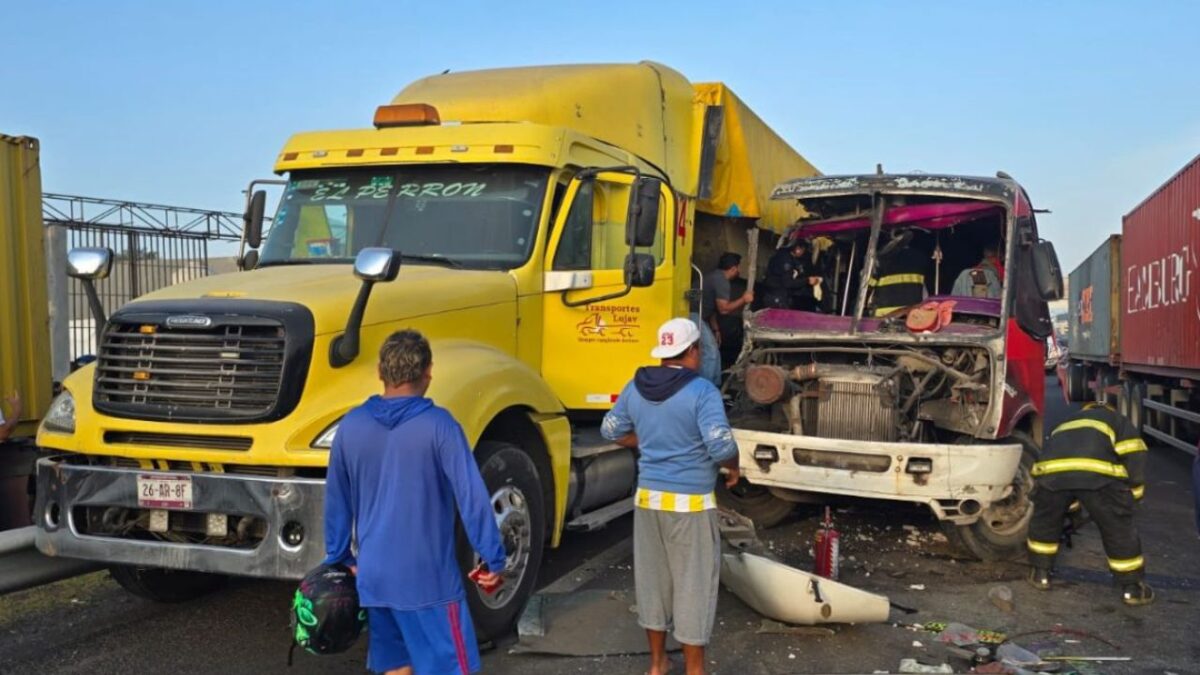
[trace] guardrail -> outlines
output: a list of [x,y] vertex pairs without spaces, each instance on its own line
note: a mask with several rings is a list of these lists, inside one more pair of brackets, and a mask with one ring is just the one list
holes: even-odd
[[0,595],[22,590],[76,576],[101,569],[102,566],[90,561],[45,556],[38,551],[34,545],[36,529],[35,525],[23,528],[0,532]]

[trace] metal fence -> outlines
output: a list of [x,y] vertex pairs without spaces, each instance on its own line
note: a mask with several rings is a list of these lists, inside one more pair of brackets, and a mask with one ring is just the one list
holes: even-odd
[[[106,247],[114,250],[115,258],[110,276],[95,285],[107,315],[139,295],[210,274],[209,243],[213,241],[240,241],[242,214],[56,194],[43,194],[43,221],[47,227],[60,226],[66,230],[66,249],[82,247]],[[82,284],[77,280],[66,281],[65,318],[52,319],[60,330],[67,330],[69,337],[69,360],[96,353],[94,324]],[[65,269],[56,269],[66,261],[55,261],[49,271],[51,276],[64,274]]]

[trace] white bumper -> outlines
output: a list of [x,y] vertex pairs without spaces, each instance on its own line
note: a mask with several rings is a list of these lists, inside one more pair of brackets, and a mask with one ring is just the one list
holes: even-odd
[[[977,520],[981,512],[1008,494],[1022,455],[1021,444],[959,445],[854,441],[735,429],[734,435],[739,447],[742,476],[754,485],[868,498],[916,502],[928,505],[939,519],[967,525]],[[771,448],[775,449],[776,461],[763,460]],[[912,473],[910,468],[928,467],[928,472]]]

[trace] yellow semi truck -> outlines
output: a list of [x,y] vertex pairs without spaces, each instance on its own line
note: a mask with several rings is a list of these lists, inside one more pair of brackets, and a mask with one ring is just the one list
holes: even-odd
[[[245,272],[189,282],[144,296],[104,318],[97,362],[67,378],[38,435],[41,446],[64,453],[39,463],[38,546],[44,553],[107,561],[118,581],[133,592],[163,600],[183,599],[208,587],[217,574],[297,579],[323,558],[322,515],[324,467],[341,416],[379,389],[374,355],[388,333],[410,326],[430,336],[434,349],[433,399],[456,415],[474,446],[509,553],[505,589],[495,595],[469,594],[473,615],[484,636],[510,628],[534,585],[544,545],[555,546],[566,528],[594,528],[630,510],[636,463],[632,452],[601,441],[595,426],[637,366],[647,364],[659,324],[688,312],[693,278],[725,249],[746,250],[748,227],[782,231],[800,215],[799,205],[766,200],[775,183],[818,173],[722,84],[694,84],[662,64],[645,63],[517,68],[436,75],[413,83],[376,111],[371,128],[294,134],[274,165],[288,179],[269,232],[262,236],[263,197],[255,194],[247,211]],[[112,252],[79,249],[71,254],[71,272],[88,286],[103,282]]]

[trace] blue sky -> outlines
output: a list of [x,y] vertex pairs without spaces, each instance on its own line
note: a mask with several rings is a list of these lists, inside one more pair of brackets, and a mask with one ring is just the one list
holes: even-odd
[[1044,236],[1054,239],[1068,270],[1119,226],[1121,216],[1200,151],[1200,3],[746,2],[389,2],[8,2],[0,51],[0,133],[37,135],[42,141],[44,190],[240,211],[240,191],[253,177],[267,177],[280,146],[292,131],[368,126],[374,109],[414,78],[444,70],[547,63],[657,60],[677,69],[694,81],[723,80],[795,147],[826,173],[871,172],[878,161],[888,170],[990,174],[1002,168],[1027,186],[1036,206],[1054,210],[1042,219]]

